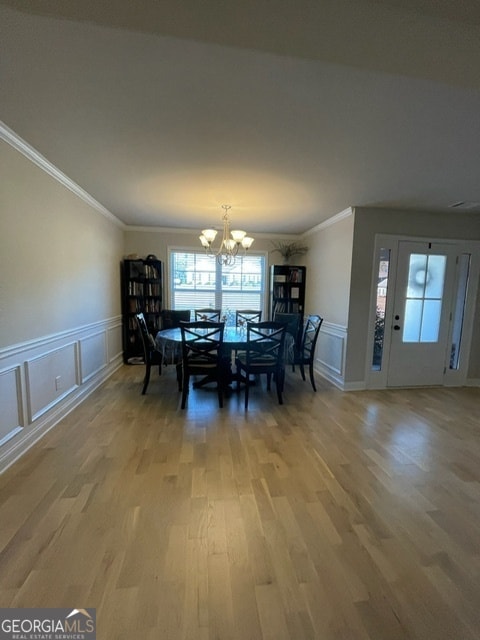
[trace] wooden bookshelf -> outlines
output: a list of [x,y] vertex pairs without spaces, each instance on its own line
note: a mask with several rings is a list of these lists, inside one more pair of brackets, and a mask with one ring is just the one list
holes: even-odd
[[276,312],[283,313],[299,313],[303,322],[305,299],[306,267],[302,266],[282,265],[272,265],[270,269],[270,316],[272,320]]
[[144,356],[142,346],[136,325],[135,313],[143,312],[150,332],[154,335],[160,328],[160,316],[162,308],[163,287],[162,276],[162,262],[152,258],[142,259],[125,259],[122,263],[121,279],[122,283],[123,342],[124,363],[136,362]]

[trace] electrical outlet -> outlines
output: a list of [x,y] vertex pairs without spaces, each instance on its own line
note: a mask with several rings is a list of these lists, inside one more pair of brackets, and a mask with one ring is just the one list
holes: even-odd
[[56,376],[55,379],[55,387],[56,391],[59,391],[61,389],[62,385],[61,380],[61,376]]

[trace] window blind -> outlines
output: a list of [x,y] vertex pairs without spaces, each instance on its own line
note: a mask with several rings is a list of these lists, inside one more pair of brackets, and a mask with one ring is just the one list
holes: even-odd
[[233,315],[228,321],[232,321],[236,309],[253,309],[264,310],[266,299],[266,260],[264,256],[258,255],[237,256],[235,264],[229,267],[218,264],[217,260],[207,256],[203,251],[187,250],[170,250],[170,267],[169,271],[171,304],[171,309],[190,309],[207,308],[220,309],[228,315]]

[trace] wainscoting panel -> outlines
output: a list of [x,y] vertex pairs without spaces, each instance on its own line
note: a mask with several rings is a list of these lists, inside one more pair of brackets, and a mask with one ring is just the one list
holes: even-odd
[[54,335],[42,337],[25,343],[10,346],[0,350],[0,473],[17,459],[35,442],[81,402],[122,364],[121,317],[117,317]]
[[30,423],[34,421],[60,400],[71,392],[78,386],[77,373],[77,344],[73,342],[51,350],[25,362],[28,414]]
[[340,388],[344,389],[344,378],[345,348],[347,336],[347,327],[324,321],[321,327],[316,349],[315,366],[316,371],[321,375]]
[[104,331],[99,333],[92,335],[80,340],[80,355],[82,382],[83,384],[98,372],[107,365],[107,335]]
[[121,324],[117,323],[116,325],[110,326],[107,329],[106,336],[107,334],[107,352],[109,360],[108,361],[109,364],[117,358],[122,356],[123,352]]
[[0,446],[21,431],[23,427],[23,414],[21,402],[21,370],[19,365],[0,371],[0,404],[1,410],[0,433]]

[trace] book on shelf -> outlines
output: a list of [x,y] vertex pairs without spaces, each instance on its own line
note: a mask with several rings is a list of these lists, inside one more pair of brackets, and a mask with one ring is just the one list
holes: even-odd
[[137,298],[129,298],[128,303],[129,311],[132,313],[137,313],[142,311],[142,306],[140,300]]
[[287,306],[285,302],[280,302],[276,301],[274,304],[273,311],[273,315],[278,312],[279,313],[283,313],[287,311]]
[[289,281],[291,282],[300,283],[302,282],[302,270],[297,268],[292,268],[290,271],[289,277]]
[[129,281],[128,286],[128,294],[131,295],[142,295],[143,293],[143,285],[140,283],[136,281]]
[[145,272],[145,278],[147,279],[151,279],[155,280],[159,279],[159,273],[157,268],[152,265],[148,264],[144,264]]

